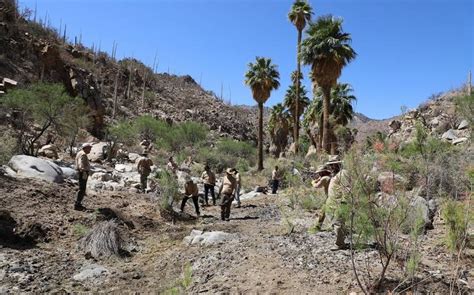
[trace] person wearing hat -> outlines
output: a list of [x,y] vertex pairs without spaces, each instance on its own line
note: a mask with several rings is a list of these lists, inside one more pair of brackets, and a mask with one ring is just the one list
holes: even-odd
[[329,160],[325,165],[327,167],[331,170],[332,176],[328,188],[328,196],[324,206],[326,215],[330,218],[331,223],[336,236],[335,246],[334,250],[348,249],[345,243],[345,237],[347,233],[345,226],[345,221],[342,215],[340,214],[341,208],[346,203],[344,195],[347,183],[347,170],[342,169],[342,162],[338,156],[331,156]]
[[[331,172],[324,165],[320,165],[322,166],[319,166],[316,172],[316,177],[312,182],[312,186],[315,188],[323,188],[324,190],[325,196],[327,200],[328,194],[328,190],[331,177],[330,178]],[[315,226],[316,230],[320,230],[323,223],[325,219],[325,214],[324,207],[321,213]]]
[[147,186],[147,179],[151,172],[151,168],[153,164],[152,160],[148,158],[148,154],[145,152],[143,152],[137,162],[137,170],[140,175],[141,188],[142,192],[146,192]]
[[237,182],[234,176],[233,169],[228,168],[222,180],[222,183],[219,189],[218,197],[220,197],[221,193],[223,194],[221,201],[221,219],[226,221],[230,220],[231,205],[234,198],[234,194],[237,186]]
[[215,175],[211,170],[208,164],[205,167],[205,171],[202,173],[201,178],[203,180],[204,184],[205,202],[206,206],[208,206],[208,197],[210,191],[214,207],[216,205],[215,190],[215,186],[216,180]]
[[74,209],[80,211],[86,208],[82,205],[82,201],[86,193],[86,189],[88,177],[91,169],[89,160],[87,156],[91,151],[93,145],[89,143],[84,143],[81,147],[81,151],[78,152],[75,159],[75,167],[79,177],[79,188],[75,204]]
[[188,174],[185,179],[185,187],[184,197],[181,204],[181,212],[184,212],[184,208],[189,198],[191,197],[193,201],[196,213],[198,217],[200,216],[199,205],[198,201],[199,195],[197,184],[196,185]]

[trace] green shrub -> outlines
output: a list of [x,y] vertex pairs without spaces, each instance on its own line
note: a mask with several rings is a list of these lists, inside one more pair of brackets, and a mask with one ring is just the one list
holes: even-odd
[[197,160],[202,163],[206,163],[213,168],[220,172],[229,167],[234,167],[241,171],[248,171],[251,166],[255,165],[255,156],[256,150],[254,146],[246,142],[241,142],[229,139],[223,139],[216,143],[216,148],[203,147],[199,149],[197,153]]
[[458,201],[450,200],[446,202],[446,203],[442,212],[443,218],[445,220],[447,229],[446,244],[449,249],[454,252],[460,251],[467,245],[468,241],[468,231],[469,225],[473,220],[473,213],[470,209],[468,205]]
[[17,142],[13,135],[11,131],[6,130],[2,130],[0,129],[0,165],[6,164],[14,154],[16,150],[17,146]]
[[168,211],[172,211],[173,205],[174,202],[180,199],[180,194],[179,189],[178,182],[175,176],[167,171],[163,171],[157,174],[158,181],[158,185],[157,194],[159,201],[159,207],[164,210]]
[[19,130],[17,135],[20,149],[24,154],[36,156],[40,145],[40,140],[46,133],[49,129],[54,129],[62,135],[65,135],[71,138],[76,135],[79,129],[88,122],[88,114],[83,107],[84,103],[81,98],[72,97],[67,94],[63,85],[59,84],[53,84],[40,83],[31,85],[25,89],[17,89],[10,92],[4,97],[1,103],[6,107],[16,109],[19,113],[14,123],[17,129]]

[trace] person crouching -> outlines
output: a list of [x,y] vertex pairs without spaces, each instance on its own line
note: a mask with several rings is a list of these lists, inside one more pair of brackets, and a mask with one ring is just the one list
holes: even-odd
[[192,198],[197,216],[199,217],[200,215],[198,199],[199,197],[198,186],[192,181],[191,177],[187,176],[186,179],[184,197],[181,204],[181,212],[184,212],[184,208],[189,198]]

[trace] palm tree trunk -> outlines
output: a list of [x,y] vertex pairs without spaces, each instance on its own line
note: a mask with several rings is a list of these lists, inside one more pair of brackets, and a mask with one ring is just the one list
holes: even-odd
[[329,117],[330,109],[329,111],[330,105],[330,95],[331,87],[329,87],[325,86],[324,88],[323,86],[323,126],[322,145],[323,149],[328,153],[330,152],[330,134],[329,130],[330,128]]
[[259,122],[258,127],[258,171],[264,170],[263,169],[263,103],[258,103],[259,115],[259,119],[258,117]]
[[299,78],[301,70],[300,63],[300,59],[299,57],[301,45],[302,31],[298,29],[297,58],[297,69],[296,86],[295,84],[296,89],[295,94],[296,92],[295,103],[294,128],[295,151],[295,154],[297,154],[299,149],[299,100],[300,80]]
[[321,113],[319,117],[318,130],[319,128],[318,139],[318,151],[321,152],[322,152],[323,148],[322,144],[323,130],[323,122],[324,122],[323,118],[323,114]]

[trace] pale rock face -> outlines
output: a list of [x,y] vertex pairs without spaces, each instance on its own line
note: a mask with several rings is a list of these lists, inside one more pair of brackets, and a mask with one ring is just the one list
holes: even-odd
[[38,154],[39,155],[49,158],[53,159],[57,159],[58,157],[57,149],[55,145],[51,144],[47,145],[45,145],[39,149]]
[[459,130],[467,129],[469,126],[469,122],[466,120],[462,120],[459,125],[458,127],[458,131]]
[[454,140],[457,139],[457,136],[454,130],[452,129],[451,129],[447,131],[442,135],[442,139],[450,140]]
[[75,274],[72,278],[77,281],[82,281],[97,280],[102,277],[106,276],[110,273],[109,272],[106,268],[100,265],[95,264],[91,264],[86,266],[81,269],[79,273]]
[[233,235],[231,234],[219,231],[205,232],[197,230],[192,230],[191,234],[188,236],[184,238],[183,243],[187,245],[209,245],[222,243],[233,238]]
[[465,142],[469,139],[465,137],[461,137],[461,138],[454,139],[452,142],[453,145],[457,145]]
[[89,160],[93,162],[95,162],[103,159],[104,157],[104,152],[107,147],[107,143],[105,142],[100,142],[92,145],[92,147],[91,151],[88,155]]
[[30,156],[22,155],[16,155],[11,158],[8,165],[12,170],[16,172],[16,177],[35,178],[35,179],[44,180],[48,182],[62,183],[64,179],[63,173],[60,167],[51,161]]

